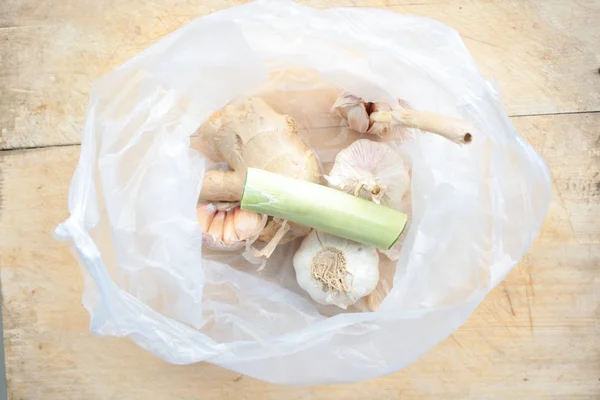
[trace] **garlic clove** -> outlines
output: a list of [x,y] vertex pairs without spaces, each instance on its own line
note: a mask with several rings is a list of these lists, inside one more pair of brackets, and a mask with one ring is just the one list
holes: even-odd
[[202,232],[207,232],[210,226],[217,211],[215,206],[210,203],[202,204],[197,206],[197,215],[200,226]]
[[[197,207],[198,220],[201,227],[202,234],[204,244],[209,248],[214,250],[229,251],[242,249],[245,245],[248,239],[240,239],[236,231],[236,211],[239,210],[239,203],[223,202],[210,203],[202,204]],[[262,215],[250,212],[246,212],[255,220],[258,215],[259,225],[253,229],[254,235],[257,236],[263,225]]]
[[[235,237],[232,234],[232,229],[230,226],[226,234],[226,226],[227,214],[233,213],[223,210],[219,210],[215,215],[207,233],[203,234],[203,240],[207,248],[215,250],[226,251],[233,251],[238,250],[244,247],[244,241],[234,240]],[[230,216],[228,224],[231,224],[232,220]]]
[[224,222],[226,214],[226,211],[218,211],[215,215],[207,232],[215,241],[223,241],[223,236]]
[[235,211],[231,210],[226,213],[224,221],[223,228],[223,243],[227,246],[232,246],[238,244],[240,241],[235,231],[235,224],[234,217]]
[[238,207],[233,212],[234,230],[239,240],[245,240],[253,238],[259,234],[263,227],[263,220],[262,215],[249,211],[243,210]]
[[347,119],[349,127],[354,130],[361,133],[365,133],[368,131],[370,122],[369,117],[364,104],[358,104],[347,109]]
[[369,128],[370,122],[366,102],[362,99],[348,92],[344,91],[338,97],[331,110],[337,113],[336,114],[347,121],[350,128],[361,133],[366,133]]

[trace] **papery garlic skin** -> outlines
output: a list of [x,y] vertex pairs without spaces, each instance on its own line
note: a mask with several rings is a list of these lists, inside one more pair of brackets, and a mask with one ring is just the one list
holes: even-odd
[[350,128],[361,133],[366,133],[370,125],[369,115],[367,109],[367,104],[363,99],[343,90],[339,95],[331,110],[343,119],[347,121]]
[[360,139],[340,152],[336,157],[334,165],[328,176],[325,177],[330,186],[351,194],[397,209],[410,184],[410,177],[401,156],[387,144],[364,139]]
[[239,240],[243,240],[254,239],[262,230],[264,226],[263,216],[259,214],[243,210],[238,207],[233,210],[235,233]]
[[[313,231],[305,237],[294,256],[293,262],[299,286],[308,293],[315,302],[326,305],[335,305],[344,309],[355,303],[361,298],[371,293],[375,288],[379,279],[379,271],[378,267],[379,259],[378,253],[374,248],[321,232]],[[325,257],[322,261],[326,261],[331,256],[336,255],[343,257],[345,272],[342,277],[343,283],[347,290],[347,292],[330,289],[323,281],[314,279],[315,263],[321,255]]]

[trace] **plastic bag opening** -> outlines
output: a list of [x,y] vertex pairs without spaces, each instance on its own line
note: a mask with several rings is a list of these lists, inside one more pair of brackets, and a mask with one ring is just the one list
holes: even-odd
[[[549,203],[549,174],[541,158],[519,137],[503,109],[496,89],[482,78],[458,34],[436,21],[367,9],[332,9],[320,11],[287,2],[262,1],[216,13],[186,25],[98,81],[93,88],[84,129],[81,158],[71,184],[69,199],[70,218],[56,229],[57,238],[71,241],[87,272],[84,302],[91,315],[91,330],[98,335],[128,336],[140,346],[170,362],[183,364],[205,360],[260,379],[286,384],[348,382],[383,375],[407,365],[459,327],[487,293],[514,266],[537,235]],[[318,154],[326,174],[337,152],[357,138],[329,109],[340,87],[369,100],[404,99],[416,108],[472,120],[479,134],[470,146],[458,147],[430,134],[416,134],[413,140],[389,144],[402,153],[411,170],[410,200],[403,205],[411,215],[411,227],[407,232],[397,262],[384,272],[392,288],[375,314],[358,306],[345,312],[315,305],[298,287],[290,263],[297,242],[281,247],[262,273],[254,272],[237,256],[203,253],[195,208],[204,172],[213,166],[194,147],[193,133],[211,114],[233,100],[258,95],[278,111],[294,116],[304,142]]]

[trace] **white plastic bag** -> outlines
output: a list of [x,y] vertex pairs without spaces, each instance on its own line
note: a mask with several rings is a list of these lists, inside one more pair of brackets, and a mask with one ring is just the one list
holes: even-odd
[[[59,239],[72,241],[85,269],[84,304],[91,316],[91,331],[98,335],[128,336],[140,346],[170,362],[182,364],[206,361],[264,380],[286,384],[348,382],[389,374],[409,364],[461,325],[490,290],[510,271],[534,240],[544,219],[550,198],[549,173],[540,156],[519,137],[503,109],[496,87],[482,78],[458,33],[437,22],[381,10],[357,8],[316,10],[285,1],[259,1],[200,18],[178,30],[95,83],[89,102],[79,164],[71,183],[69,199],[70,217],[55,230]],[[262,273],[240,267],[238,258],[203,255],[195,208],[206,163],[201,154],[190,147],[190,136],[209,115],[234,99],[260,94],[281,112],[291,113],[297,120],[305,142],[317,152],[326,169],[340,149],[355,139],[329,111],[338,87],[368,99],[393,101],[400,97],[419,109],[472,120],[479,130],[471,145],[461,147],[425,132],[398,146],[412,159],[412,224],[400,253],[393,280],[393,288],[377,312],[337,311],[317,307],[295,282],[290,247],[283,246]]]

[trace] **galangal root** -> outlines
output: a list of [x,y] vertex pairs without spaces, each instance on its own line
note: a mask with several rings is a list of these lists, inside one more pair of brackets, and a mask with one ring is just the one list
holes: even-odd
[[200,199],[206,201],[240,201],[245,174],[249,167],[261,169],[298,179],[318,183],[322,177],[318,161],[314,153],[308,149],[298,136],[295,120],[291,116],[279,114],[259,98],[250,98],[241,103],[234,103],[214,115],[204,124],[197,131],[203,145],[201,151],[214,161],[226,161],[232,171],[209,171],[203,182]]
[[[317,158],[313,152],[308,149],[298,136],[295,119],[290,116],[279,114],[261,99],[254,97],[238,103],[231,104],[215,114],[197,130],[201,145],[200,150],[214,162],[226,161],[231,170],[227,171],[215,170],[206,172],[200,195],[200,202],[237,202],[241,200],[245,176],[248,168],[258,168],[290,177],[317,183],[321,181],[322,176]],[[309,228],[270,217],[261,228],[257,240],[269,243],[261,250],[254,249],[254,254],[258,257],[269,257],[276,246],[306,235],[310,232]],[[216,214],[217,225],[222,217]]]

